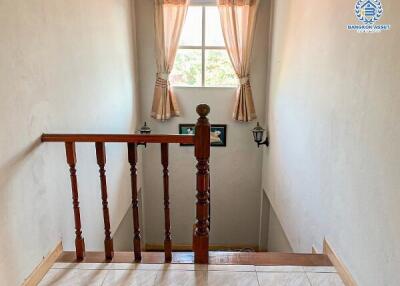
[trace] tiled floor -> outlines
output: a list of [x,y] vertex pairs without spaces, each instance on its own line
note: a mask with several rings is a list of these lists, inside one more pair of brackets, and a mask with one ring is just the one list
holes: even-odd
[[58,285],[63,286],[69,285],[80,286],[112,286],[116,285],[131,286],[215,286],[292,286],[342,286],[344,285],[333,267],[312,267],[290,266],[262,266],[240,265],[202,265],[180,264],[133,264],[115,263],[105,264],[83,263],[79,264],[67,263],[56,263],[38,286]]

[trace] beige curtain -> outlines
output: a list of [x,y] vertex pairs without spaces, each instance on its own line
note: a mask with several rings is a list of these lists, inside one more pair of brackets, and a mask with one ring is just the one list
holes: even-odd
[[256,16],[259,3],[259,0],[218,0],[218,4],[220,15],[222,29],[228,53],[236,73],[240,81],[240,86],[237,92],[233,115],[234,120],[246,122],[256,119],[256,115],[250,82],[249,66],[251,53],[253,42]]
[[172,117],[180,115],[179,107],[169,83],[169,76],[173,67],[181,33],[190,0],[155,0],[155,22],[156,44],[156,55],[157,71],[155,88],[151,116],[156,119],[166,121]]

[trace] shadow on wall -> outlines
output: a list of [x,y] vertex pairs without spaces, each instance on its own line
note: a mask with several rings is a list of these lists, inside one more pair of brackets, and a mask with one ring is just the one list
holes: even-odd
[[263,191],[262,196],[261,224],[260,231],[260,243],[259,241],[261,251],[278,252],[284,252],[289,253],[293,252],[293,248],[292,248],[284,230],[273,208],[265,191]]
[[131,206],[126,213],[120,224],[116,230],[113,234],[112,238],[114,243],[114,251],[127,252],[132,252],[133,250],[133,235],[134,237],[133,228],[133,222],[132,224],[133,212]]
[[[36,148],[40,146],[41,142],[40,136],[13,157],[3,164],[0,168],[0,189],[3,190],[5,189],[9,181],[13,178],[13,174],[17,173],[18,170],[28,158],[32,156]],[[2,196],[5,195],[5,192],[0,192],[0,201],[4,201]],[[7,176],[3,175],[7,173]]]
[[[133,221],[133,211],[130,205],[124,217],[116,230],[113,234],[114,248],[115,251],[127,252],[131,252],[134,250],[133,243],[134,234]],[[146,244],[144,232],[143,219],[142,191],[140,188],[139,193],[139,222],[141,234],[141,244],[142,248]]]
[[[18,153],[0,166],[0,225],[2,226],[0,230],[0,241],[5,242],[16,242],[20,240],[20,237],[16,237],[17,232],[9,230],[7,226],[9,222],[15,220],[15,218],[11,216],[14,212],[22,210],[12,209],[12,206],[16,203],[23,205],[30,202],[24,202],[21,198],[22,196],[11,186],[16,182],[21,184],[25,183],[16,181],[17,176],[26,165],[32,164],[32,160],[28,160],[35,156],[35,152],[41,144],[40,138],[37,138]],[[15,243],[4,243],[0,250],[3,256],[0,262],[0,269],[8,269],[8,278],[15,276],[9,265],[17,266],[22,264],[22,261],[16,260],[23,257],[14,254],[20,252],[22,246]],[[36,175],[38,171],[32,171],[34,179],[38,179]],[[18,271],[17,267],[13,267],[14,271]],[[4,277],[5,281],[2,282],[8,282],[7,277]],[[15,227],[21,227],[20,225],[16,224]],[[27,193],[30,189],[26,189]]]

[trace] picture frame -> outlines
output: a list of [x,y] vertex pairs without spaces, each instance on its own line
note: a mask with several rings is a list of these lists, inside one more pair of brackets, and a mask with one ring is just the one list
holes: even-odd
[[[226,147],[227,145],[227,125],[225,124],[212,124],[211,127],[211,135],[210,133],[211,141],[211,147]],[[184,135],[195,134],[195,124],[179,124],[179,134]],[[192,144],[179,144],[182,146],[195,146]]]
[[[211,141],[211,146],[216,147],[226,147],[227,145],[227,125],[225,124],[212,124],[211,127],[211,137],[212,143]],[[214,142],[213,140],[214,138]]]

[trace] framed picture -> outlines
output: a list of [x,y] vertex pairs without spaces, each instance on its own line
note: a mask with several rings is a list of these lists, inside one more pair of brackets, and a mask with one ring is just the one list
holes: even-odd
[[[211,146],[214,147],[226,147],[227,145],[227,125],[225,124],[212,124],[211,127],[210,140],[211,138]],[[195,124],[180,124],[179,127],[179,134],[190,135],[196,134],[195,133]],[[193,144],[181,144],[181,146],[193,146]]]
[[227,145],[227,125],[219,124],[214,124],[216,125],[211,125],[211,135],[210,133],[211,139],[211,146],[218,147],[226,147]]

